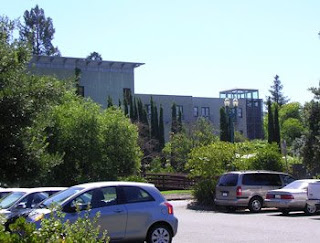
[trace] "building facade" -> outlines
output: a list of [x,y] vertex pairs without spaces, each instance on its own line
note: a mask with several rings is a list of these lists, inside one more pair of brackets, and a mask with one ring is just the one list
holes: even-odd
[[171,107],[174,102],[177,107],[177,112],[181,111],[183,124],[189,125],[193,123],[200,117],[204,117],[210,121],[213,125],[217,134],[219,133],[220,121],[220,108],[224,106],[224,102],[225,98],[237,98],[239,102],[235,122],[235,129],[250,139],[256,139],[263,138],[262,119],[263,114],[262,109],[263,101],[259,97],[258,90],[250,89],[237,89],[222,91],[220,93],[219,98],[208,98],[188,96],[163,95],[151,94],[136,94],[134,88],[134,69],[144,64],[144,63],[106,61],[96,61],[79,58],[58,57],[34,56],[29,65],[29,70],[33,73],[41,75],[52,75],[60,79],[71,79],[75,80],[78,76],[78,92],[85,97],[90,98],[104,108],[106,107],[108,97],[112,98],[114,104],[117,105],[122,102],[123,98],[133,96],[139,98],[148,107],[150,104],[151,97],[159,109],[161,104],[164,112],[165,138],[168,142],[171,126]]

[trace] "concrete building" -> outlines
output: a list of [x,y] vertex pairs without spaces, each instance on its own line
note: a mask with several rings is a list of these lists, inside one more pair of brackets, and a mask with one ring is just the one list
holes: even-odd
[[106,61],[93,61],[80,58],[34,56],[29,65],[29,69],[34,73],[44,75],[53,75],[60,79],[75,78],[77,72],[79,75],[78,92],[85,97],[89,97],[103,107],[106,107],[108,95],[112,98],[113,103],[117,105],[120,100],[131,95],[140,98],[143,103],[148,107],[150,104],[151,95],[158,108],[162,105],[164,112],[165,136],[166,140],[168,140],[171,127],[171,107],[174,102],[177,106],[177,110],[182,112],[182,119],[185,124],[190,124],[200,117],[204,117],[211,121],[217,132],[219,132],[220,114],[220,108],[224,106],[224,102],[225,98],[237,98],[239,102],[236,116],[235,129],[250,139],[263,138],[262,121],[262,99],[259,99],[259,94],[258,90],[252,89],[233,89],[220,92],[219,98],[206,98],[187,96],[164,95],[150,94],[136,94],[134,88],[134,69],[144,64],[144,63]]

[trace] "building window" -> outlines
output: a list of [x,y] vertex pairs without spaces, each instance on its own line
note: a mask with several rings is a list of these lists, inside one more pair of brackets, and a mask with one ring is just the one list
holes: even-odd
[[209,107],[201,107],[201,116],[204,117],[209,117],[210,115],[210,111]]
[[77,85],[77,90],[76,91],[77,95],[84,97],[84,86]]
[[240,118],[242,118],[242,108],[238,108],[237,111],[238,114],[236,115]]
[[179,118],[179,113],[181,113],[181,118],[184,119],[183,106],[181,105],[176,105],[177,118],[178,116]]
[[199,114],[198,107],[194,107],[193,109],[193,113],[194,117],[198,117]]

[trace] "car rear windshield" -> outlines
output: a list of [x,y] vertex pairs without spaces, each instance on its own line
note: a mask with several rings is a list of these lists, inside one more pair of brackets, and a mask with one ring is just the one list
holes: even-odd
[[238,181],[238,176],[240,175],[236,174],[230,173],[229,174],[225,174],[220,177],[218,184],[218,186],[236,186]]

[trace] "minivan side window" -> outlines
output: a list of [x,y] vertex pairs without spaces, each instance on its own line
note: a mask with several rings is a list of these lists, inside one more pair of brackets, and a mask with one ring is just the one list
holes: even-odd
[[281,174],[284,185],[287,185],[296,180],[296,179],[288,175],[282,175]]
[[230,173],[229,174],[225,174],[220,177],[218,184],[218,186],[236,186],[238,181],[238,176],[240,175],[236,174]]
[[250,174],[244,174],[243,177],[243,184],[245,185],[264,186],[281,186],[282,184],[280,178],[281,177],[277,174],[259,173],[254,173]]

